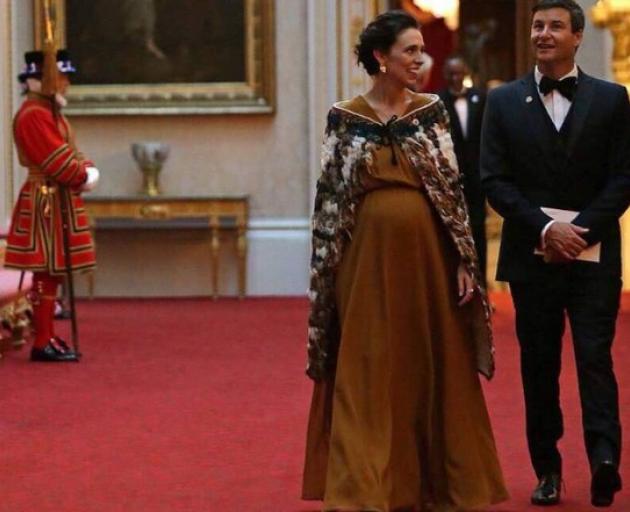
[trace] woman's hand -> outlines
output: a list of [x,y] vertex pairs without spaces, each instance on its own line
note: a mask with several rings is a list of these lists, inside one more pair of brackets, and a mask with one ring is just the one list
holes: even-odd
[[457,270],[458,296],[461,298],[457,305],[461,306],[471,301],[474,295],[475,290],[473,281],[472,277],[468,272],[465,267],[463,263],[460,263]]

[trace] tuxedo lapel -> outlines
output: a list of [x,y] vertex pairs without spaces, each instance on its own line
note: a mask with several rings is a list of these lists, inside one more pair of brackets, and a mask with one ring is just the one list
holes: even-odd
[[591,77],[580,71],[578,79],[577,89],[572,104],[572,116],[567,147],[567,153],[571,155],[584,127],[593,98],[593,81]]
[[480,102],[479,94],[474,91],[469,91],[467,95],[468,112],[467,121],[467,129],[466,131],[468,139],[472,131],[472,121],[476,119],[479,114]]
[[519,98],[528,123],[535,141],[542,151],[545,163],[553,172],[557,172],[557,149],[556,142],[553,138],[549,136],[549,124],[552,123],[546,110],[540,98],[534,78],[534,74],[532,72],[521,80]]

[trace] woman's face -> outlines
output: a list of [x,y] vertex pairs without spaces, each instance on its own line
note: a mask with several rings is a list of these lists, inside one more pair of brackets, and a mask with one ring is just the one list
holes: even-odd
[[[381,66],[385,65],[387,77],[401,83],[406,87],[413,88],[418,80],[423,61],[424,45],[424,41],[421,32],[415,28],[408,28],[399,33],[395,42],[386,55],[377,50],[373,53]],[[383,74],[382,70],[379,75]]]

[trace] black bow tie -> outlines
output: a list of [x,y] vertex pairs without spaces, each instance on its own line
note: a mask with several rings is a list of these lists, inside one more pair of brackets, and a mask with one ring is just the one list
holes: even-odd
[[555,89],[562,95],[570,101],[572,101],[575,94],[577,83],[577,77],[568,77],[561,80],[554,80],[545,76],[543,76],[540,82],[539,87],[540,92],[545,96]]

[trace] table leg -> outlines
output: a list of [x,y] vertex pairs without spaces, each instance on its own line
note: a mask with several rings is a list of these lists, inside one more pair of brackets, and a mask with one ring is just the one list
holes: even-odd
[[239,299],[243,299],[246,292],[246,269],[247,247],[246,230],[244,226],[239,226],[238,230],[237,241],[238,269]]
[[218,288],[219,266],[219,251],[220,247],[219,230],[218,226],[213,226],[212,229],[211,245],[212,257],[212,295],[214,300],[217,300],[218,296]]

